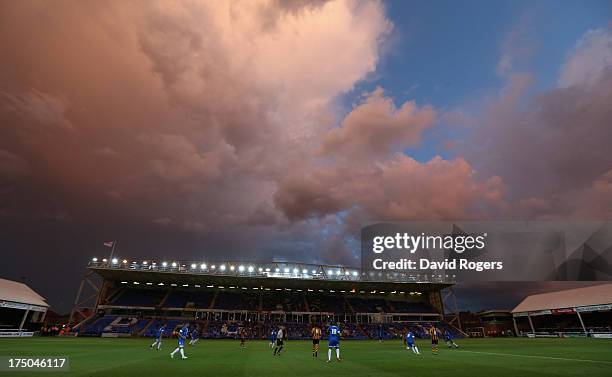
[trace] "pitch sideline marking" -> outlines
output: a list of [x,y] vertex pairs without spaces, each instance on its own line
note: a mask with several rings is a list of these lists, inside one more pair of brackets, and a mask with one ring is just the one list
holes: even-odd
[[498,356],[511,356],[516,357],[535,358],[555,360],[570,361],[591,362],[595,363],[599,363],[612,364],[612,361],[600,360],[581,359],[571,358],[567,358],[547,356],[526,355],[516,354],[499,353],[487,352],[475,351],[463,350],[459,350],[459,352],[464,352],[482,354]]

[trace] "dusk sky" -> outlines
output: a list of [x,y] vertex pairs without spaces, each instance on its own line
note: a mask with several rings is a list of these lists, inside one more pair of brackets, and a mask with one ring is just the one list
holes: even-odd
[[[359,230],[364,223],[390,220],[523,219],[612,219],[612,3],[610,1],[0,1],[0,277],[25,279],[59,311],[69,310],[85,267],[92,256],[102,256],[109,251],[102,243],[116,239],[119,257],[218,260],[289,260],[359,266]],[[510,303],[531,291],[554,288],[556,284],[517,284],[514,289],[493,284],[463,287],[465,308],[500,307],[499,297],[507,297]],[[468,292],[515,292],[474,303]]]

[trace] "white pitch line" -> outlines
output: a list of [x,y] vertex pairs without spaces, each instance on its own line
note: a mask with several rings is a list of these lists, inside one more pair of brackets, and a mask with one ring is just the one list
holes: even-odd
[[463,350],[458,351],[460,352],[464,352],[480,354],[499,356],[524,357],[522,358],[534,358],[555,360],[570,361],[588,362],[597,363],[612,364],[612,361],[583,359],[569,358],[556,357],[548,356],[523,355],[519,354],[512,354],[500,353],[486,352]]

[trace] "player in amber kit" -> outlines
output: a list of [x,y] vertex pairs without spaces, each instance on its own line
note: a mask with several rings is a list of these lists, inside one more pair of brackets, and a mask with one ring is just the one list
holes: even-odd
[[239,329],[240,343],[240,347],[242,350],[246,348],[246,342],[247,332],[246,328],[243,327]]
[[318,357],[319,345],[322,333],[322,331],[320,327],[316,325],[314,325],[311,330],[312,346],[312,356],[314,357]]
[[433,326],[429,329],[429,333],[431,337],[432,346],[432,350],[433,354],[438,354],[439,347],[438,349],[439,334],[438,329],[434,326],[436,325],[431,325]]

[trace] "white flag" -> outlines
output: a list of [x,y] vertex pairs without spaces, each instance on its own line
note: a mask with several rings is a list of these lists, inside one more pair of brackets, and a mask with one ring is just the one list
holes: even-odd
[[112,242],[106,242],[105,241],[104,246],[111,248],[114,246],[114,241],[110,241]]

